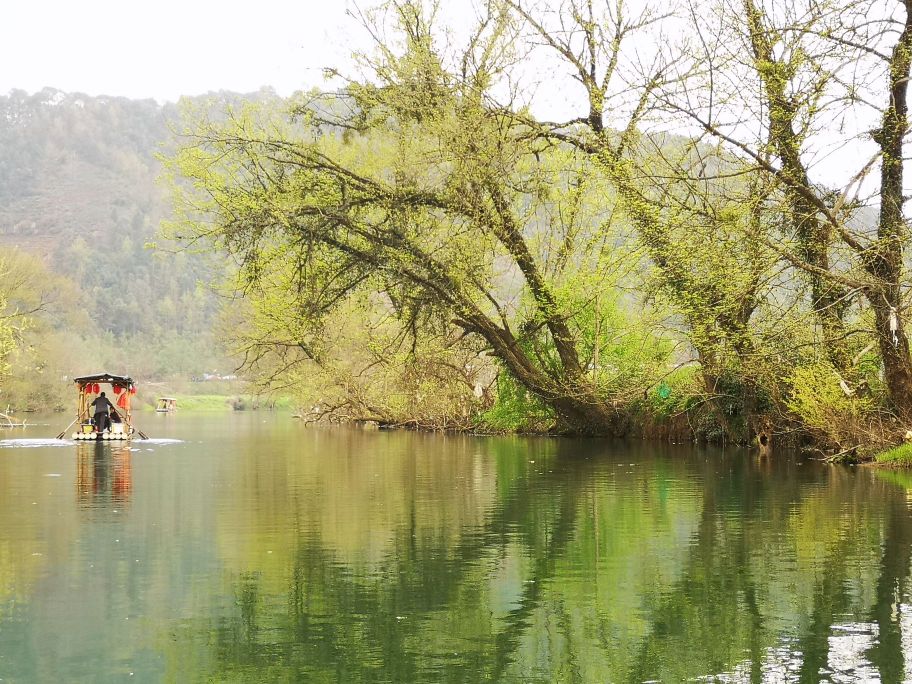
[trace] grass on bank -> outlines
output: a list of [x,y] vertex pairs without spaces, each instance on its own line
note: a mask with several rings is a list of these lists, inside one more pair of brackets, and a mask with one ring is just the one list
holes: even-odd
[[875,456],[875,463],[899,467],[912,467],[912,443],[906,443],[880,453]]

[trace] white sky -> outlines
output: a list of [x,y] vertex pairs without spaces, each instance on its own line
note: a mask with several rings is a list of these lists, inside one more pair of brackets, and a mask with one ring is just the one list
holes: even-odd
[[[377,5],[376,0],[155,0],[147,3],[134,0],[0,0],[0,95],[16,88],[32,93],[49,86],[68,92],[174,101],[180,97],[224,89],[244,93],[271,85],[283,97],[296,90],[328,86],[322,72],[330,65],[354,76],[351,54],[357,50],[371,50],[369,36],[357,20],[348,15],[346,10]],[[586,113],[582,88],[565,76],[530,89],[537,115],[561,119]],[[474,22],[473,0],[445,0],[440,4],[450,27],[466,29]],[[838,186],[847,169],[857,169],[858,149],[847,149],[827,160],[822,177]],[[544,77],[556,75],[538,56],[527,70]],[[645,0],[631,0],[627,4],[635,10]]]
[[139,98],[151,97],[161,101],[222,89],[247,92],[269,84],[282,94],[323,84],[322,69],[346,63],[353,48],[348,34],[356,34],[364,41],[356,23],[346,15],[346,0],[157,0],[148,3],[131,0],[0,0],[0,94],[17,87],[32,93],[48,86],[71,92]]
[[[19,88],[33,94],[46,86],[69,92],[175,101],[182,95],[196,95],[212,91],[251,92],[270,85],[283,97],[302,89],[339,86],[324,79],[324,69],[331,66],[352,77],[358,73],[351,55],[356,51],[373,52],[371,37],[358,19],[348,13],[378,5],[378,0],[156,0],[150,3],[133,0],[0,0],[0,95]],[[586,101],[583,89],[565,80],[562,89],[531,88],[540,115],[550,118],[569,118],[585,113]],[[474,0],[444,0],[441,7],[444,24],[464,39],[475,25]],[[631,0],[635,7],[644,0]]]

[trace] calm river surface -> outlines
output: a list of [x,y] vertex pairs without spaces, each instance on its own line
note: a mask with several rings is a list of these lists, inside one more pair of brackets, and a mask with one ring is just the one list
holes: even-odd
[[835,468],[783,457],[762,463],[744,452],[554,439],[480,438],[306,428],[283,414],[139,415],[138,425],[156,440],[123,446],[48,442],[68,422],[62,414],[43,427],[0,431],[0,680],[4,682],[143,681],[461,682],[902,681],[912,678],[912,602],[909,595],[912,518],[907,490],[912,478],[868,469]]

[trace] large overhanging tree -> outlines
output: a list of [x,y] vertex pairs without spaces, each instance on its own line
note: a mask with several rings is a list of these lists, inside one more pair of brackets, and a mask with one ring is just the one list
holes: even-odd
[[[314,357],[328,315],[356,295],[391,315],[412,335],[432,331],[442,340],[478,340],[522,386],[550,406],[567,429],[595,433],[622,432],[624,394],[600,354],[607,332],[599,323],[600,302],[612,299],[610,269],[621,251],[609,227],[625,216],[700,363],[711,404],[724,376],[735,376],[747,418],[756,408],[757,395],[780,383],[788,367],[808,360],[789,347],[783,328],[803,318],[776,312],[805,310],[819,354],[848,393],[865,386],[858,364],[873,337],[884,366],[887,395],[903,418],[912,412],[912,364],[903,325],[903,248],[908,238],[903,211],[902,176],[912,24],[904,5],[851,2],[761,5],[754,0],[723,1],[714,12],[625,14],[625,3],[569,0],[556,9],[515,0],[491,0],[465,48],[444,58],[420,3],[382,5],[394,17],[399,46],[376,29],[377,53],[363,60],[367,72],[338,93],[300,98],[290,122],[255,110],[237,111],[219,123],[200,122],[173,163],[193,183],[184,237],[209,235],[239,258],[241,285],[252,289],[280,281],[299,349]],[[580,116],[550,123],[535,117],[518,97],[528,55],[540,49],[557,57],[566,74],[583,87]],[[818,184],[814,159],[834,131],[872,153],[836,190]],[[638,389],[648,388],[666,369],[657,352]],[[864,225],[864,195],[873,188],[877,226]],[[868,137],[859,114],[863,108],[875,129]],[[721,402],[714,411],[723,426],[727,421]],[[666,21],[677,39],[661,37]]]
[[[293,121],[284,126],[253,111],[236,112],[222,123],[200,122],[174,160],[174,167],[194,184],[184,197],[183,238],[208,236],[239,257],[242,282],[258,283],[281,272],[291,294],[289,313],[301,322],[302,347],[324,322],[325,315],[356,292],[372,292],[410,328],[453,326],[463,335],[478,337],[521,385],[552,408],[565,429],[594,434],[621,433],[625,428],[619,397],[597,381],[603,366],[586,326],[607,282],[607,262],[613,257],[609,231],[611,206],[579,153],[528,137],[528,127],[491,102],[491,89],[504,83],[503,71],[512,60],[513,24],[508,7],[493,5],[455,64],[448,71],[435,48],[430,26],[417,4],[394,6],[403,47],[401,54],[382,44],[370,65],[370,78],[350,84],[342,95],[310,97],[298,103]],[[581,200],[583,188],[599,199],[594,209]]]

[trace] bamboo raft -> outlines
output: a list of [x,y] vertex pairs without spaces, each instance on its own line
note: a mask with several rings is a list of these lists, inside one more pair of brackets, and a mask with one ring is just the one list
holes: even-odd
[[[70,427],[76,425],[78,429],[69,436],[75,441],[94,440],[106,440],[123,441],[132,439],[136,435],[146,439],[146,435],[134,427],[131,405],[131,398],[136,392],[136,384],[129,376],[106,373],[100,373],[73,378],[77,391],[77,407],[76,418],[56,438],[63,439]],[[92,401],[89,399],[94,395],[100,396],[103,384],[110,387],[116,400],[107,425],[103,427],[96,425],[91,414]]]

